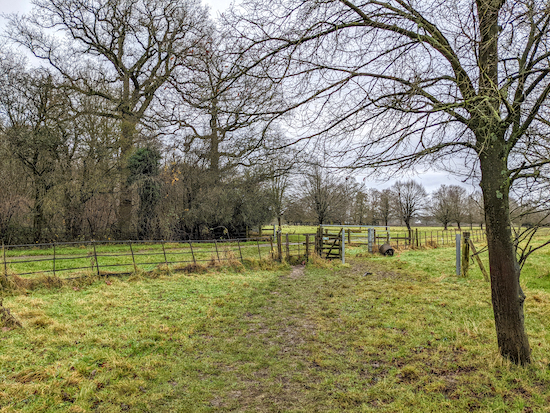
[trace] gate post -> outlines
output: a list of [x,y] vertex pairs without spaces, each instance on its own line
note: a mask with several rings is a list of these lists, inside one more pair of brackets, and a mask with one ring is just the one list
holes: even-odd
[[456,233],[456,275],[459,277],[461,274],[461,235],[460,233]]
[[343,264],[345,264],[345,248],[346,236],[346,232],[344,228],[342,228],[341,235],[341,259]]
[[373,245],[374,233],[374,229],[372,228],[368,228],[368,252],[371,253],[373,252]]
[[470,238],[470,233],[468,232],[464,232],[463,235],[464,239],[463,240],[461,266],[462,264],[461,275],[463,277],[468,277],[469,268],[470,252],[470,244],[469,246]]

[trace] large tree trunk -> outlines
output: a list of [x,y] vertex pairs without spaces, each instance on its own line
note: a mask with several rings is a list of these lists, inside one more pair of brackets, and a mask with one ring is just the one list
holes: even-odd
[[214,179],[214,184],[218,184],[220,177],[220,152],[219,150],[220,140],[218,122],[218,99],[214,98],[212,101],[210,125],[210,129],[211,133],[210,138],[209,159],[210,163],[209,167]]
[[525,297],[519,283],[520,277],[520,271],[512,239],[511,224],[509,210],[509,182],[506,175],[501,174],[506,168],[504,157],[498,157],[494,156],[483,156],[481,160],[482,179],[481,183],[484,199],[490,270],[492,300],[498,344],[501,355],[517,364],[525,364],[530,362],[530,348],[524,325],[524,318],[523,305]]
[[44,220],[43,201],[43,197],[40,190],[38,186],[35,189],[35,193],[33,221],[33,242],[37,243],[42,241],[42,237]]
[[120,177],[118,220],[118,237],[121,239],[131,239],[133,236],[131,229],[132,217],[132,193],[128,183],[128,176],[129,176],[127,164],[129,156],[130,156],[134,146],[134,138],[136,127],[136,123],[127,115],[122,118],[121,125],[120,152],[120,166],[121,170]]
[[505,139],[505,131],[501,128],[498,66],[499,62],[498,54],[499,12],[503,4],[503,0],[476,0],[480,31],[479,64],[480,73],[479,86],[479,95],[485,98],[483,102],[471,108],[473,114],[472,125],[475,130],[482,177],[480,184],[483,194],[490,269],[492,300],[498,344],[501,355],[517,364],[525,364],[530,362],[530,348],[524,326],[523,304],[525,297],[519,285],[520,271],[512,238],[511,223],[509,209],[509,195],[510,185],[508,163],[508,144]]

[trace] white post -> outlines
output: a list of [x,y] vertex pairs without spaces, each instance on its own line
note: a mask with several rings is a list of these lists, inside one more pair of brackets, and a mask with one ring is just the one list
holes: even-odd
[[460,277],[461,273],[461,233],[457,233],[456,236],[456,275]]

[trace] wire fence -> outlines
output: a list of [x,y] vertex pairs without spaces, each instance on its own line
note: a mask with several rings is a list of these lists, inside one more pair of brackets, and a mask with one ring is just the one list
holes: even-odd
[[[456,242],[456,234],[462,231],[446,230],[428,230],[424,231],[415,229],[410,231],[394,231],[389,232],[390,236],[389,244],[396,248],[405,247],[434,247],[453,246]],[[479,229],[465,229],[464,232],[470,232],[470,239],[474,242],[486,243],[486,234],[485,230]]]

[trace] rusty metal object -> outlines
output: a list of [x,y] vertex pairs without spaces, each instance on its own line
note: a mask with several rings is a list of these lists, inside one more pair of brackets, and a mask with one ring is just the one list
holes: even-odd
[[394,250],[391,246],[390,244],[384,244],[379,247],[379,251],[382,255],[389,256],[393,256],[394,254]]

